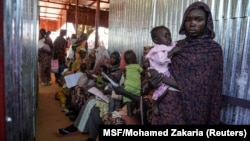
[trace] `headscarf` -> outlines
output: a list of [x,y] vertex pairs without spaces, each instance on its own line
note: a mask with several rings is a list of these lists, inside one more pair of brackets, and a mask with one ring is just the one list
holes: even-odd
[[[184,119],[187,124],[219,124],[220,116],[220,109],[222,93],[223,75],[223,58],[222,49],[220,45],[212,39],[216,36],[213,30],[213,24],[211,12],[209,8],[205,3],[201,2],[193,2],[187,9],[184,15],[179,34],[185,34],[186,38],[178,41],[177,46],[182,47],[182,52],[172,57],[172,62],[170,66],[170,71],[177,83],[181,92],[180,97],[181,95],[180,102],[182,104],[182,108]],[[197,8],[202,8],[207,14],[207,24],[205,30],[202,35],[198,37],[193,39],[189,38],[187,32],[185,31],[184,24],[186,17],[190,11]]]
[[120,67],[122,70],[123,71],[124,71],[127,64],[126,64],[124,56],[124,52],[122,53],[121,54]]
[[45,38],[46,34],[46,30],[42,28],[42,30],[41,28],[39,32],[40,36],[39,38]]
[[108,74],[109,72],[109,75],[111,75],[115,82],[119,82],[121,77],[121,73],[120,66],[121,56],[119,52],[117,51],[115,51],[109,56],[114,55],[115,57],[115,63],[110,66],[109,70]]
[[106,48],[104,47],[97,47],[99,48],[95,49],[95,58],[96,56],[95,60],[95,64],[93,70],[94,73],[96,73],[98,69],[99,69],[101,65],[107,65],[108,63],[108,59],[109,61],[110,56]]
[[203,38],[208,38],[206,37],[213,39],[214,39],[215,35],[213,28],[214,28],[213,26],[213,22],[212,15],[210,9],[206,3],[202,2],[197,1],[197,2],[192,3],[186,10],[183,17],[181,27],[179,31],[179,34],[188,36],[187,32],[186,32],[184,24],[185,22],[185,20],[187,16],[193,9],[197,9],[202,8],[200,9],[204,10],[207,15],[207,24],[205,30],[205,34],[202,34],[204,35],[200,37]]
[[118,51],[114,51],[111,55],[114,55],[115,57],[115,61],[114,65],[116,65],[120,64],[120,61],[121,57],[119,56],[121,56],[119,52]]
[[84,57],[81,55],[87,52],[83,49],[79,49],[77,53],[78,53],[78,55],[74,61],[72,65],[71,70],[73,72],[79,71],[80,69],[80,65],[83,63],[85,63],[85,58],[81,58]]

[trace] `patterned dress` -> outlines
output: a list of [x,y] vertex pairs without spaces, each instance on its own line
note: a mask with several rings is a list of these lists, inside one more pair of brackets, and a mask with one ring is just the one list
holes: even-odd
[[66,64],[66,52],[67,42],[64,38],[63,36],[60,36],[56,38],[53,45],[53,50],[54,52],[53,59],[58,59],[59,65],[59,72],[57,73],[55,73],[56,81],[57,83],[58,81],[59,85],[62,85],[63,78],[61,74],[66,67],[67,67]]
[[51,80],[51,62],[52,56],[50,47],[46,44],[43,44],[40,48],[39,46],[38,53],[38,57],[39,69],[39,73],[40,81],[44,84],[48,84]]
[[171,73],[179,86],[180,92],[166,91],[167,94],[159,104],[160,116],[152,115],[151,123],[160,125],[167,124],[192,124],[190,125],[199,124],[220,124],[220,109],[222,96],[223,74],[223,60],[222,47],[216,42],[212,39],[216,36],[213,30],[213,23],[212,16],[211,12],[209,8],[205,3],[201,2],[195,2],[189,6],[184,15],[183,20],[184,22],[189,12],[195,8],[200,8],[207,12],[207,23],[204,31],[202,35],[195,38],[190,38],[185,30],[184,23],[182,23],[179,34],[185,34],[186,38],[177,42],[177,46],[182,47],[182,52],[173,56],[171,65],[168,67]]

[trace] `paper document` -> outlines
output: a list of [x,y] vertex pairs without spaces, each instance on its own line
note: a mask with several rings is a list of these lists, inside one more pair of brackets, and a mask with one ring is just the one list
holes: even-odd
[[104,95],[102,91],[101,91],[95,87],[91,87],[93,88],[88,89],[88,92],[95,95],[96,96],[100,98],[106,102],[107,103],[109,103],[109,98],[105,95]]
[[80,73],[82,72],[76,72],[78,73],[71,74],[64,76],[64,78],[66,82],[66,86],[69,88],[73,87],[77,85],[78,81],[82,74]]
[[111,79],[108,75],[103,72],[101,73],[103,77],[107,79],[111,84],[112,86],[116,87],[120,86],[118,84]]

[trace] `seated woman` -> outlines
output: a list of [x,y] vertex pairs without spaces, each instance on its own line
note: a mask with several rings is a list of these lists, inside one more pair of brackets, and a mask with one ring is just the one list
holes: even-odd
[[64,76],[65,75],[69,74],[74,73],[80,70],[80,66],[82,63],[86,63],[86,56],[87,54],[85,50],[81,49],[79,50],[75,53],[75,57],[76,57],[72,65],[73,66],[68,67],[70,68],[64,72]]
[[[84,63],[83,62],[80,66],[80,77],[77,83],[73,88],[63,87],[60,91],[56,93],[56,100],[57,98],[60,102],[62,107],[65,108],[66,104],[69,105],[71,104],[67,103],[68,100],[66,99],[70,97],[70,93],[72,95],[75,93],[77,93],[77,95],[80,95],[80,91],[78,90],[83,89],[84,89],[86,84],[87,84],[88,80],[87,74],[86,73],[87,65]],[[68,106],[67,108],[69,108]]]
[[[64,76],[77,72],[81,72],[84,71],[84,75],[85,74],[87,70],[87,66],[84,60],[85,60],[86,54],[87,53],[83,50],[79,50],[76,56],[77,59],[74,62],[72,66],[68,69],[68,68],[63,71],[63,76],[61,81],[60,79],[59,85],[63,87],[62,88],[59,92],[56,93],[55,98],[61,102],[61,106],[64,108],[65,108],[66,100],[67,95],[70,93],[71,89],[67,87],[64,80]],[[84,63],[86,65],[85,70],[80,70],[84,68],[81,68],[82,63]]]
[[[65,128],[62,128],[58,130],[58,133],[61,135],[66,135],[77,132],[78,130],[81,132],[89,132],[89,120],[90,112],[93,107],[95,107],[96,101],[95,97],[92,97],[87,100],[87,101],[82,107],[76,119],[73,124]],[[119,62],[120,64],[120,53],[116,51],[110,55],[110,66],[108,66],[108,70],[107,74],[115,81],[116,81],[118,84],[122,77],[122,73],[120,69]],[[117,109],[121,107],[120,106],[121,100],[117,100],[110,97],[109,102],[109,111],[112,111]],[[110,89],[107,89],[106,94],[107,92],[110,96],[111,94],[111,92],[107,91]],[[97,113],[97,114],[99,118],[100,113],[99,109]]]
[[110,60],[109,61],[110,57],[110,56],[107,49],[99,43],[99,45],[95,50],[95,62],[92,70],[89,71],[89,73],[93,74],[97,74],[96,73],[101,65],[108,65]]
[[[127,50],[124,54],[125,64],[126,62],[125,72],[124,79],[125,77],[124,84],[124,91],[128,92],[132,94],[131,98],[129,97],[123,97],[122,101],[123,101],[123,107],[112,112],[110,112],[101,117],[99,113],[99,109],[97,107],[93,107],[90,112],[90,115],[88,121],[88,125],[86,128],[89,133],[90,137],[88,140],[91,141],[97,140],[96,139],[98,135],[99,125],[102,124],[125,124],[123,121],[128,118],[133,116],[133,111],[137,105],[138,107],[139,105],[139,99],[136,99],[140,96],[141,92],[141,77],[142,69],[138,63],[137,62],[136,54],[131,50]],[[115,113],[117,117],[121,117],[124,119],[120,120],[112,120],[118,118],[112,118],[114,117],[109,115],[113,114],[112,115]],[[131,121],[130,119],[130,123],[126,123],[128,124],[132,124],[139,123],[135,121],[137,120]],[[122,123],[118,122],[117,121],[122,121],[120,122]],[[111,122],[114,121],[116,122]]]

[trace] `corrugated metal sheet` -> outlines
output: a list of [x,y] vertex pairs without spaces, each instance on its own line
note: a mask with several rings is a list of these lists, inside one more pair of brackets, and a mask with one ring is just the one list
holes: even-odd
[[36,113],[35,110],[37,105],[36,101],[38,88],[37,87],[37,66],[37,50],[36,46],[38,37],[37,38],[38,25],[37,0],[4,0],[4,28],[4,59],[5,69],[4,67],[5,75],[5,96],[6,118],[6,141],[33,141],[35,136],[35,117]]
[[[173,40],[178,40],[184,38],[178,34],[183,14],[188,5],[197,0],[118,0],[110,0],[109,31],[109,51],[111,52],[115,50],[122,52],[128,49],[133,49],[136,53],[138,57],[138,61],[141,62],[141,58],[144,46],[152,45],[151,39],[149,34],[152,27],[159,25],[165,25],[169,27],[172,33]],[[210,6],[213,14],[216,36],[215,40],[222,45],[224,53],[224,79],[223,94],[247,100],[250,100],[250,57],[250,52],[248,48],[250,47],[250,4],[249,0],[202,0]],[[238,106],[228,105],[222,108],[221,120],[228,124],[250,124],[250,109],[243,108]]]

